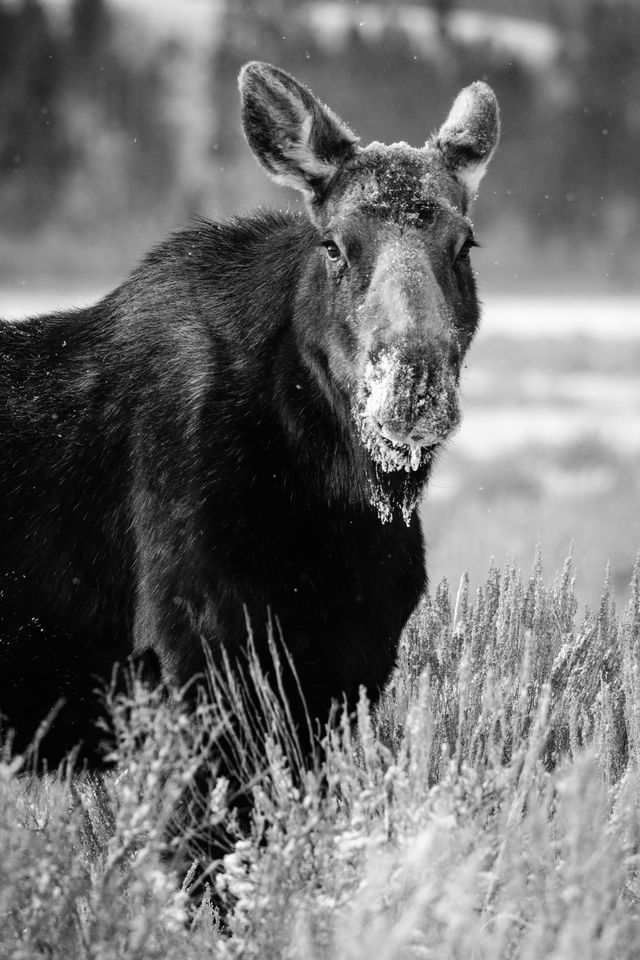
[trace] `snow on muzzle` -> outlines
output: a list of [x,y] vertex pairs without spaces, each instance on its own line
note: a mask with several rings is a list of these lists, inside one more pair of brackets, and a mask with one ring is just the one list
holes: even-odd
[[418,361],[399,346],[383,349],[376,358],[367,360],[361,385],[359,409],[360,429],[363,441],[372,456],[385,471],[400,470],[417,470],[422,461],[424,452],[445,440],[457,427],[460,421],[457,370],[451,368],[444,355],[434,370],[434,364]]
[[364,351],[359,383],[357,408],[360,431],[364,442],[372,457],[385,471],[418,469],[428,450],[445,440],[459,424],[460,414],[458,395],[459,350],[445,299],[425,258],[422,243],[405,238],[393,239],[382,248],[362,311],[370,332]]

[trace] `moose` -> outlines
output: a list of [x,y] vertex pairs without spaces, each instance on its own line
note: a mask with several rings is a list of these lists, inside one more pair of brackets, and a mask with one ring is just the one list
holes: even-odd
[[423,534],[417,508],[438,451],[460,422],[458,387],[462,364],[479,322],[479,307],[469,254],[475,243],[469,208],[499,138],[499,111],[492,89],[482,81],[462,89],[442,127],[421,147],[375,142],[363,147],[349,127],[290,74],[265,63],[251,62],[240,73],[241,120],[248,145],[271,178],[304,194],[305,212],[263,212],[222,222],[197,221],[155,248],[123,283],[94,306],[0,324],[0,714],[22,750],[55,704],[60,705],[38,749],[51,768],[73,748],[90,769],[104,764],[104,731],[97,727],[100,685],[109,683],[116,664],[143,662],[149,681],[183,689],[210,664],[239,656],[246,648],[249,622],[257,654],[266,656],[269,622],[276,622],[291,658],[310,718],[324,722],[334,700],[353,704],[362,685],[374,702],[393,669],[400,635],[426,586]]

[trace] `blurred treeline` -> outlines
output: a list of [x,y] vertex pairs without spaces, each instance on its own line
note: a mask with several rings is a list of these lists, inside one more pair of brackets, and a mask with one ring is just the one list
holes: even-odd
[[[640,5],[634,0],[584,0],[579,4],[522,2],[516,5],[525,37],[529,19],[544,21],[558,39],[556,54],[543,63],[480,35],[462,40],[448,27],[458,7],[487,12],[504,11],[497,0],[437,0],[414,5],[432,9],[436,41],[428,47],[401,24],[402,3],[301,2],[292,0],[212,0],[210,35],[199,38],[202,69],[193,70],[194,42],[146,31],[142,6],[110,6],[106,0],[71,0],[63,15],[42,0],[0,0],[0,275],[7,277],[26,247],[56,251],[56,263],[65,261],[60,251],[70,249],[67,268],[80,270],[91,246],[93,269],[109,272],[143,251],[137,248],[194,213],[216,215],[264,201],[282,202],[258,169],[243,142],[238,119],[236,76],[241,63],[250,58],[269,60],[293,72],[325,100],[367,141],[404,139],[418,146],[442,120],[460,87],[480,77],[492,83],[502,105],[504,136],[477,212],[482,234],[490,236],[496,284],[539,285],[542,272],[552,285],[568,278],[593,290],[636,286],[640,243]],[[339,7],[346,27],[330,42],[317,28],[318,16],[333,17]],[[384,31],[373,33],[365,22],[374,9],[385,13]],[[189,1],[184,0],[184,18],[191,15]]]
[[133,56],[125,41],[123,27],[104,0],[74,0],[62,26],[48,15],[46,6],[36,0],[0,4],[0,219],[3,230],[30,234],[53,219],[71,229],[81,230],[98,219],[131,216],[153,207],[172,184],[172,132],[164,112],[165,79],[155,57]]

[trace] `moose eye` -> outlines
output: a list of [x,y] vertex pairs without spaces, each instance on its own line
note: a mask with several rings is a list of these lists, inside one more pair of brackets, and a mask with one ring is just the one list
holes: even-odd
[[340,249],[334,241],[330,240],[323,241],[323,243],[328,259],[333,262],[337,262],[342,258],[342,254]]
[[480,246],[472,236],[467,237],[458,251],[456,256],[454,262],[468,262],[470,258],[470,252],[473,247]]

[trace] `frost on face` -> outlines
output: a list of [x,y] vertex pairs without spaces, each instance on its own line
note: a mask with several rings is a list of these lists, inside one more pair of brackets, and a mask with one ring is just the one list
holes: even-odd
[[[425,371],[418,373],[404,360],[401,349],[392,349],[384,352],[375,362],[371,360],[366,365],[359,392],[356,419],[361,440],[373,463],[377,483],[372,483],[371,499],[383,522],[390,521],[395,507],[400,509],[407,524],[423,490],[418,474],[429,462],[433,449],[453,432],[459,423],[460,417],[456,377],[453,372],[443,370],[429,383]],[[385,483],[384,475],[402,476],[406,479],[392,484]]]

